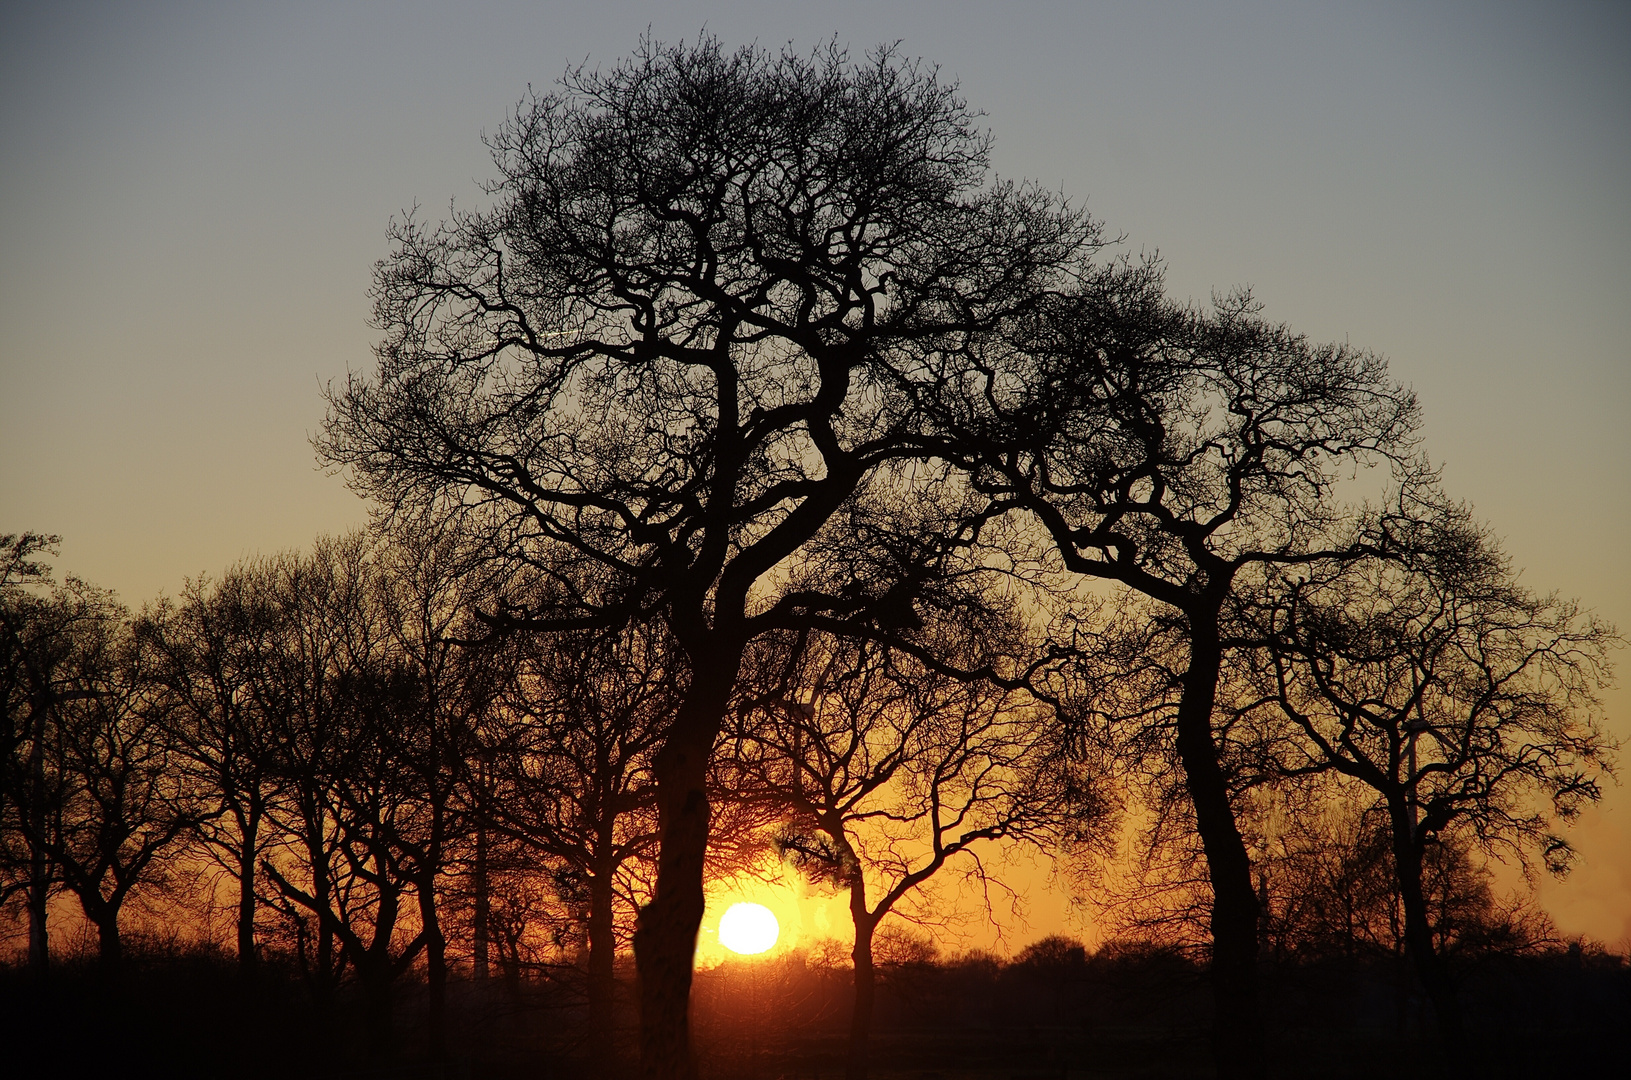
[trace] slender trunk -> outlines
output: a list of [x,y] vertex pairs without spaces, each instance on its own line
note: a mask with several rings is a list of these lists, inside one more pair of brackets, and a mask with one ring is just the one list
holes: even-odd
[[1408,807],[1390,800],[1394,854],[1400,898],[1404,913],[1404,934],[1406,953],[1433,1007],[1446,1054],[1454,1072],[1463,1073],[1467,1047],[1454,985],[1434,945],[1422,882],[1422,851],[1415,837]]
[[473,974],[477,983],[485,983],[489,975],[490,891],[488,861],[488,840],[484,814],[477,823],[473,877],[474,901],[473,926],[474,951],[473,956]]
[[596,866],[589,882],[588,949],[588,981],[589,1042],[592,1061],[604,1070],[609,1069],[612,1055],[612,1039],[615,985],[615,944],[613,909],[613,870],[603,862],[601,866]]
[[1190,612],[1191,654],[1177,714],[1177,745],[1204,850],[1213,891],[1211,976],[1215,1006],[1215,1051],[1219,1074],[1225,1080],[1258,1077],[1262,1072],[1262,1040],[1256,983],[1259,907],[1251,876],[1250,860],[1236,822],[1213,736],[1211,721],[1221,663],[1221,650],[1215,616]]
[[440,928],[434,890],[434,874],[426,873],[424,881],[419,884],[419,909],[425,940],[427,991],[427,1038],[429,1054],[432,1060],[441,1060],[445,1055],[447,962],[446,957],[446,939]]
[[877,919],[865,911],[864,883],[858,872],[851,886],[851,902],[854,939],[852,954],[854,996],[845,1080],[866,1080],[869,1066],[870,1036],[875,1005],[876,977],[872,948]]
[[255,865],[260,812],[259,805],[252,805],[242,826],[239,859],[239,893],[236,932],[238,968],[244,975],[253,970],[256,960],[255,933],[256,900],[255,891]]
[[36,704],[31,717],[31,743],[29,759],[29,805],[27,810],[29,826],[30,876],[27,896],[29,919],[29,967],[36,981],[43,983],[49,970],[49,944],[47,918],[51,879],[51,867],[47,856],[45,839],[47,818],[45,798],[44,751],[46,710]]
[[651,1080],[695,1080],[697,1074],[689,1039],[689,1000],[697,935],[704,910],[703,872],[710,825],[710,808],[706,788],[707,767],[740,658],[740,649],[734,657],[715,661],[712,670],[698,670],[669,735],[654,763],[660,837],[655,895],[640,911],[634,940],[640,986],[642,1070]]
[[50,888],[50,868],[42,844],[32,843],[30,857],[30,878],[27,892],[29,957],[29,968],[36,980],[43,982],[49,970],[49,944],[47,919]]
[[314,902],[314,914],[316,921],[316,940],[313,984],[319,1001],[326,1004],[334,972],[333,958],[334,938],[332,929],[320,913],[330,910],[330,887],[324,825],[321,811],[307,806],[307,850],[312,878],[311,894]]

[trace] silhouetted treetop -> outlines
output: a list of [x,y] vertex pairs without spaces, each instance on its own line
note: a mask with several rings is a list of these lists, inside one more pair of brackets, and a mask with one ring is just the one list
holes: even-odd
[[375,318],[384,332],[376,374],[335,391],[322,453],[388,506],[435,503],[474,508],[509,540],[555,541],[637,583],[685,569],[739,594],[789,554],[853,492],[869,468],[924,452],[914,443],[913,414],[893,389],[907,373],[939,375],[928,354],[957,352],[967,337],[1069,282],[1099,239],[1098,225],[1040,189],[986,181],[989,142],[952,86],[886,48],[858,63],[834,46],[808,56],[725,50],[708,38],[691,47],[649,43],[609,72],[571,71],[557,93],[529,96],[490,142],[499,177],[487,186],[492,205],[431,226],[412,214],[392,226],[393,253],[376,269]]

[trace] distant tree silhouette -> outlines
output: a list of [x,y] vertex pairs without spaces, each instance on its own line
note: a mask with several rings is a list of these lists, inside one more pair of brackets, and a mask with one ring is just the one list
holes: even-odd
[[643,43],[633,58],[605,72],[571,71],[558,94],[527,99],[491,142],[500,178],[488,187],[493,205],[433,228],[411,216],[392,228],[393,249],[375,274],[376,317],[384,332],[376,371],[335,390],[319,452],[391,514],[453,513],[497,554],[544,571],[567,555],[600,567],[606,585],[540,612],[498,605],[494,623],[543,629],[614,627],[649,613],[665,618],[686,659],[685,695],[654,762],[660,838],[656,893],[641,912],[636,939],[645,1062],[653,1075],[692,1076],[687,1010],[709,832],[708,763],[750,640],[815,615],[860,619],[880,609],[904,618],[921,567],[787,591],[778,586],[808,544],[843,520],[865,514],[875,485],[904,483],[903,463],[927,456],[896,381],[923,373],[926,357],[959,355],[968,337],[1064,283],[1099,237],[1097,226],[1039,189],[987,183],[988,142],[951,86],[885,49],[856,64],[835,46],[808,57],[725,50],[705,37],[690,47]]
[[[986,682],[943,676],[881,645],[798,635],[783,657],[763,656],[759,663],[782,669],[763,713],[730,731],[743,779],[736,789],[786,808],[775,842],[783,856],[810,878],[847,892],[854,935],[852,951],[854,994],[846,1077],[861,1080],[867,1075],[876,988],[875,940],[881,923],[944,870],[958,868],[986,892],[997,883],[985,863],[999,841],[1018,841],[1050,850],[1101,835],[1111,810],[1092,778],[1067,759],[1057,726],[1036,701]],[[1015,635],[1012,627],[955,625],[946,619],[918,641],[945,662],[972,670],[990,662],[985,653]]]
[[253,563],[231,568],[217,581],[198,578],[188,582],[178,603],[161,602],[139,625],[154,654],[154,677],[163,684],[172,702],[169,719],[178,768],[204,806],[197,831],[205,851],[231,875],[237,887],[235,941],[239,967],[247,972],[256,964],[257,870],[268,842],[267,815],[280,793],[280,780],[273,766],[274,747],[269,741],[280,725],[263,711],[282,701],[258,692],[271,676],[268,646],[277,636],[278,605],[269,592],[269,574]]
[[1332,771],[1376,792],[1385,808],[1409,953],[1457,1060],[1464,1060],[1462,1026],[1454,986],[1438,954],[1423,878],[1426,861],[1452,834],[1464,833],[1486,848],[1539,853],[1549,869],[1563,873],[1573,852],[1555,830],[1600,796],[1599,780],[1609,769],[1612,744],[1596,721],[1597,690],[1606,682],[1613,631],[1571,603],[1534,595],[1518,586],[1504,556],[1461,508],[1425,503],[1407,520],[1389,523],[1395,533],[1415,532],[1398,557],[1312,565],[1273,575],[1242,613],[1264,644],[1259,690],[1302,736],[1282,756],[1281,765],[1290,775]]
[[473,624],[475,607],[490,596],[490,583],[460,534],[425,524],[385,535],[375,546],[377,605],[392,666],[409,696],[408,713],[382,732],[384,760],[405,771],[415,812],[390,822],[391,842],[413,884],[424,948],[429,1004],[426,1030],[433,1059],[445,1055],[446,995],[449,967],[439,902],[459,852],[467,847],[472,822],[468,785],[470,760],[481,753],[480,727],[489,715],[503,675],[491,669],[491,654],[466,648],[461,641],[481,632]]
[[121,912],[134,890],[162,884],[167,872],[166,857],[188,838],[202,810],[182,777],[167,715],[169,704],[154,677],[152,653],[134,631],[128,612],[109,594],[71,581],[63,600],[76,609],[70,648],[58,670],[60,685],[31,769],[41,786],[34,790],[42,804],[19,818],[29,845],[44,852],[65,889],[75,896],[86,918],[97,928],[99,959],[105,971],[116,971],[122,961]]
[[80,589],[71,581],[66,589],[53,590],[51,569],[38,556],[54,554],[61,538],[24,532],[0,537],[0,667],[0,688],[4,694],[4,728],[0,730],[3,771],[0,776],[0,866],[6,874],[0,895],[24,892],[28,918],[28,956],[36,978],[43,978],[49,966],[48,905],[53,888],[59,884],[50,857],[50,828],[56,806],[55,791],[46,774],[46,751],[54,729],[53,716],[65,697],[74,693],[67,664],[73,649],[75,627],[99,614],[98,594]]
[[422,780],[402,750],[426,725],[422,686],[397,652],[381,607],[383,584],[365,535],[318,541],[309,557],[282,556],[266,566],[281,615],[272,628],[273,662],[256,691],[274,705],[261,714],[274,724],[267,741],[282,793],[270,812],[278,837],[261,863],[279,906],[295,931],[298,959],[322,1002],[348,970],[355,973],[366,1008],[366,1031],[375,1057],[393,1055],[393,985],[424,953],[436,927],[416,915],[429,898],[424,869],[416,860],[435,827]]
[[496,695],[497,706],[481,729],[482,790],[477,795],[483,825],[520,846],[534,866],[549,866],[560,898],[582,911],[587,941],[589,1032],[592,1055],[602,1068],[610,1067],[618,905],[636,902],[627,876],[635,864],[655,858],[657,838],[652,758],[674,716],[681,693],[673,644],[658,623],[639,623],[615,632],[591,631],[521,636],[507,641],[493,658],[505,673]]

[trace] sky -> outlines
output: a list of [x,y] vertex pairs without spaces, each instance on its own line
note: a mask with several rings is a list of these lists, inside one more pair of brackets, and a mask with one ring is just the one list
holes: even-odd
[[[371,364],[368,287],[390,217],[418,204],[434,217],[453,199],[474,206],[490,167],[481,133],[495,130],[529,86],[547,90],[570,64],[613,65],[646,33],[670,41],[710,31],[726,43],[811,48],[835,38],[858,53],[888,41],[955,78],[994,134],[997,172],[1058,188],[1109,225],[1131,253],[1160,253],[1176,295],[1197,299],[1249,285],[1272,316],[1317,340],[1346,341],[1381,353],[1424,402],[1426,444],[1452,491],[1489,522],[1534,590],[1569,595],[1631,632],[1631,61],[1631,6],[1623,3],[1155,3],[701,2],[77,3],[0,3],[0,530],[62,534],[60,569],[116,589],[133,605],[180,589],[185,578],[361,525],[367,509],[338,476],[318,470],[309,440],[323,422],[322,386]],[[1631,775],[1574,832],[1582,863],[1565,883],[1541,882],[1541,898],[1563,931],[1631,944]],[[1621,685],[1604,696],[1610,731],[1631,745],[1631,653],[1620,651]]]

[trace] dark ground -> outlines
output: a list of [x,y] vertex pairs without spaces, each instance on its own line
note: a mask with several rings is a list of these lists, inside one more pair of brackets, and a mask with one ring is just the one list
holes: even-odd
[[[358,1003],[345,989],[321,1009],[295,973],[273,964],[247,984],[226,959],[212,955],[137,955],[115,981],[88,964],[60,963],[43,989],[21,968],[0,968],[0,1074],[18,1077],[296,1077],[390,1080],[569,1080],[601,1074],[585,1062],[580,977],[571,968],[451,986],[450,1058],[441,1064],[425,1059],[424,990],[411,982],[401,986],[396,1011],[397,1050],[389,1061],[370,1060],[356,1034]],[[1209,1076],[1209,1005],[1201,971],[1178,955],[1146,950],[1021,965],[981,961],[893,968],[880,995],[874,1074],[877,1080],[1156,1080]],[[1574,950],[1539,956],[1486,958],[1459,972],[1478,1076],[1591,1078],[1620,1075],[1631,1061],[1631,969],[1623,958]],[[1265,968],[1271,1077],[1430,1078],[1446,1074],[1425,1004],[1391,959],[1366,963],[1334,961]],[[699,972],[695,995],[698,1053],[709,1080],[825,1080],[843,1075],[847,970],[811,966],[795,957]],[[626,1022],[617,1045],[632,1054],[633,1030]]]

